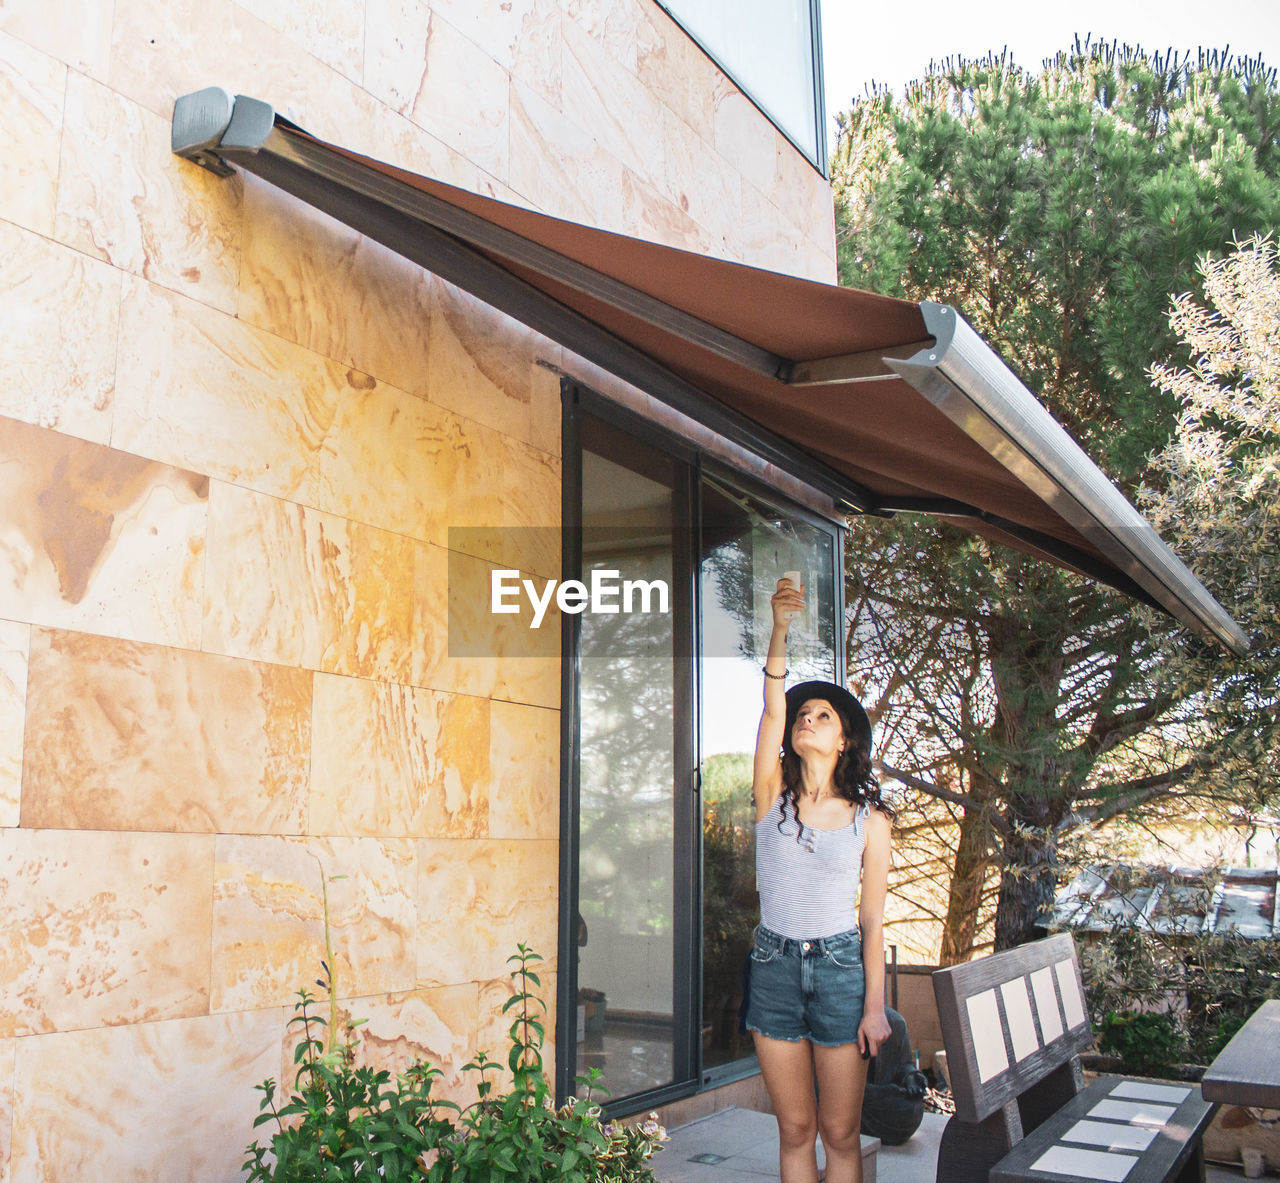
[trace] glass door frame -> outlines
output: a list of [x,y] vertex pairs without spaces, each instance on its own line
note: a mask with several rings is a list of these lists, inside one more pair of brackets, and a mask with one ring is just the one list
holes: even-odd
[[[673,609],[689,609],[687,626],[675,629],[677,668],[683,663],[687,674],[678,691],[678,708],[687,704],[688,728],[675,737],[674,766],[685,771],[684,789],[677,773],[677,803],[673,836],[673,886],[675,897],[673,1079],[670,1085],[605,1102],[606,1112],[631,1113],[681,1098],[758,1072],[754,1055],[702,1071],[703,922],[701,756],[701,666],[699,642],[702,632],[701,563],[701,493],[704,474],[832,534],[836,679],[843,683],[846,668],[843,583],[844,531],[832,521],[732,466],[710,458],[673,431],[615,403],[566,376],[562,380],[562,579],[579,579],[582,570],[583,490],[583,416],[589,415],[682,463],[688,474],[685,487],[674,491],[685,516],[686,555],[674,555]],[[562,613],[559,886],[554,1087],[558,1105],[577,1093],[577,917],[580,894],[580,706],[581,652],[580,617]],[[681,898],[690,901],[687,910],[677,906]]]
[[[673,1068],[671,1084],[623,1098],[605,1098],[605,1111],[634,1112],[696,1093],[699,1086],[699,980],[695,976],[699,964],[701,899],[695,836],[702,821],[697,782],[698,691],[696,662],[692,658],[699,609],[697,579],[688,546],[673,548],[672,610],[689,614],[686,628],[674,627],[676,668],[686,672],[676,689],[676,709],[686,712],[691,725],[675,733],[673,758],[676,775],[672,844],[673,862]],[[581,617],[565,612],[562,616],[560,869],[555,1086],[557,1104],[577,1093],[577,917],[580,897],[579,868],[580,849]],[[685,521],[675,524],[676,537],[687,537],[697,520],[698,452],[644,418],[567,378],[562,380],[562,579],[579,579],[582,571],[583,489],[583,417],[590,416],[679,462],[686,477],[672,493]],[[679,906],[687,898],[693,907]]]

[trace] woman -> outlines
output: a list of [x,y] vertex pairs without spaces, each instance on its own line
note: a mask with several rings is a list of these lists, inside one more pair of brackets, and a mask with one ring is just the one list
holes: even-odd
[[883,805],[870,766],[871,727],[860,702],[846,690],[828,682],[805,682],[784,693],[786,640],[791,618],[804,610],[803,590],[784,577],[772,599],[773,629],[764,670],[764,703],[754,761],[753,788],[756,810],[757,876],[762,918],[751,953],[750,995],[746,1017],[779,1126],[782,1183],[817,1183],[815,1135],[823,1137],[827,1183],[861,1183],[860,1120],[868,1059],[891,1033],[884,1009],[883,918],[891,844],[891,811]]

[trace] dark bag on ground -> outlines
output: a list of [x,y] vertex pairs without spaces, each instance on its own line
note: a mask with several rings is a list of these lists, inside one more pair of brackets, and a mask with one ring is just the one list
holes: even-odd
[[895,1010],[886,1007],[886,1013],[891,1029],[890,1037],[879,1048],[877,1056],[871,1060],[862,1112],[861,1133],[878,1138],[886,1145],[893,1146],[904,1144],[921,1124],[924,1108],[923,1099],[927,1084],[924,1075],[916,1069],[905,1018]]

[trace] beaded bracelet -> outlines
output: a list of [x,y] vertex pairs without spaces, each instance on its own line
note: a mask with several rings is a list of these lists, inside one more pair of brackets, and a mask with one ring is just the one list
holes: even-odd
[[774,680],[784,680],[789,674],[789,669],[784,669],[783,674],[771,674],[767,669],[762,667],[763,672],[765,677]]

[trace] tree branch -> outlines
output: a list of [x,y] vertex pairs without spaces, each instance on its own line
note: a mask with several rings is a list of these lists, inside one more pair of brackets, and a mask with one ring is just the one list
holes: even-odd
[[1007,833],[1009,828],[1003,817],[984,804],[965,794],[957,793],[932,782],[924,780],[904,771],[883,763],[875,765],[881,773],[907,786],[918,790],[932,797],[958,806],[968,811],[976,809],[984,811],[995,828],[1003,835]]

